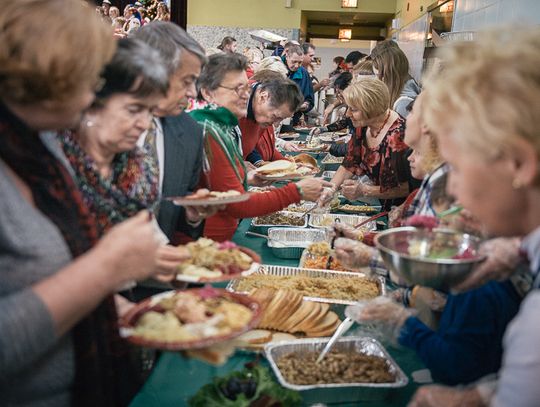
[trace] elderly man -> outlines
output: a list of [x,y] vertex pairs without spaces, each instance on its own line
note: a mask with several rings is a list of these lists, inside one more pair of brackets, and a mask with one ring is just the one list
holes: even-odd
[[301,106],[303,99],[301,92],[297,85],[289,79],[284,78],[276,72],[272,79],[254,84],[252,93],[248,102],[247,117],[240,119],[239,124],[242,135],[242,146],[244,158],[256,166],[265,161],[273,161],[284,158],[275,148],[274,124],[278,125],[285,119],[292,116],[295,111]]
[[299,87],[304,97],[304,101],[300,107],[299,111],[294,114],[292,122],[293,126],[298,124],[303,113],[312,109],[314,105],[314,95],[313,88],[310,76],[306,69],[302,65],[304,58],[304,52],[301,45],[291,44],[282,59],[288,70],[288,78],[294,81]]
[[[140,145],[147,144],[151,153],[155,155],[159,168],[159,185],[163,196],[183,196],[195,190],[198,184],[202,167],[202,129],[184,110],[187,106],[189,97],[196,97],[195,84],[206,58],[203,48],[179,26],[169,22],[154,22],[144,25],[134,36],[158,50],[168,66],[170,85],[169,91],[156,110],[153,128],[138,141]],[[169,202],[165,201],[161,203],[157,217],[158,222],[168,239],[175,243],[198,238],[202,233],[203,228],[200,222],[209,214],[191,209],[186,210]]]

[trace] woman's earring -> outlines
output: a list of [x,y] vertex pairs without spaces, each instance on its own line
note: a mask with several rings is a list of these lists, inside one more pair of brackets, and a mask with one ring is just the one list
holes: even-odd
[[523,187],[523,183],[519,180],[517,178],[515,179],[514,179],[512,183],[512,187],[516,190],[517,190]]
[[92,127],[96,124],[91,120],[86,120],[85,125],[87,127]]

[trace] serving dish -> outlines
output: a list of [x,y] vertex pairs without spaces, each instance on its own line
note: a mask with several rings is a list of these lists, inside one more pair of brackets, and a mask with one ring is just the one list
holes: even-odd
[[381,232],[375,238],[375,244],[379,251],[385,264],[390,271],[403,279],[409,284],[426,286],[445,291],[464,280],[475,266],[484,261],[486,257],[479,254],[478,250],[482,241],[479,237],[468,234],[446,229],[438,229],[428,230],[424,228],[406,227],[400,227]]
[[344,160],[344,157],[335,157],[329,153],[325,155],[326,156],[322,159],[321,163],[325,171],[335,171],[340,167]]
[[[273,265],[261,265],[257,271],[246,278],[252,279],[258,276],[297,277],[305,277],[309,278],[322,279],[330,282],[334,279],[355,279],[346,281],[362,280],[361,285],[366,280],[376,285],[376,292],[371,298],[380,295],[386,295],[385,279],[381,277],[368,278],[365,274],[340,271],[319,270]],[[350,305],[354,304],[362,298],[348,299],[305,295],[302,297],[306,300],[328,303]],[[246,293],[256,286],[247,289],[243,289],[244,284],[242,282],[245,278],[230,281],[227,286],[227,290],[238,293]],[[286,286],[290,289],[294,287],[288,282]]]
[[[166,350],[181,350],[202,348],[231,339],[254,327],[259,321],[262,309],[258,302],[248,296],[210,287],[206,287],[179,291],[169,291],[147,298],[130,309],[120,322],[120,335],[130,342],[140,346]],[[189,322],[181,321],[179,315],[195,310],[193,303],[207,307],[200,322]],[[180,326],[175,325],[164,328],[160,326],[162,318],[166,313],[171,319],[178,318]],[[154,317],[154,321],[148,323],[142,328],[143,318]],[[177,301],[186,301],[181,308],[174,308],[179,306]],[[215,310],[213,315],[206,314],[211,309]],[[217,308],[211,308],[211,304],[215,305],[219,304]],[[184,330],[179,334],[178,329]]]
[[300,258],[304,249],[314,242],[324,241],[326,237],[326,233],[322,230],[303,228],[291,228],[273,227],[268,229],[268,245],[271,249],[273,254],[277,257],[285,259],[296,259]]
[[250,193],[240,193],[237,191],[229,191],[225,192],[217,191],[211,191],[207,197],[200,198],[195,195],[191,195],[180,197],[165,197],[164,200],[172,201],[175,205],[187,207],[206,206],[212,206],[229,204],[247,201],[250,197]]
[[363,337],[347,337],[339,339],[335,344],[333,350],[344,352],[353,352],[381,358],[385,361],[389,372],[394,376],[394,381],[387,383],[332,383],[305,385],[299,385],[288,383],[278,365],[279,359],[291,353],[298,354],[310,352],[320,353],[330,338],[310,339],[301,339],[294,341],[265,345],[265,355],[280,384],[286,388],[302,392],[303,402],[309,405],[314,402],[320,403],[334,402],[347,402],[351,403],[362,401],[383,399],[392,391],[408,385],[408,378],[399,366],[382,345],[375,339]]
[[302,216],[302,213],[285,211],[275,212],[280,215],[288,216],[299,219],[303,219],[303,223],[298,225],[274,224],[264,223],[264,217],[257,217],[252,219],[251,224],[251,229],[259,233],[263,234],[267,234],[269,229],[273,227],[298,228],[303,228],[307,227],[308,221],[308,216]]
[[289,132],[281,133],[281,132],[276,136],[284,140],[293,140],[298,138],[299,136],[300,138],[300,134],[296,132]]
[[[356,226],[361,222],[369,218],[369,216],[350,215],[344,214],[311,214],[308,224],[310,227],[319,228],[328,228],[332,227],[332,224],[336,222],[352,226]],[[366,231],[376,230],[377,226],[375,221],[371,221],[364,225],[359,228],[359,230],[368,230]]]

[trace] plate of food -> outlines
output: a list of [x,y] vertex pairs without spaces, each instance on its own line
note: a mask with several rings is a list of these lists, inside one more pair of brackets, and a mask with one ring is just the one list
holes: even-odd
[[299,151],[310,152],[319,152],[323,151],[327,149],[327,145],[323,144],[318,138],[313,138],[310,142],[304,141],[294,141],[293,143],[298,147]]
[[[316,242],[318,243],[313,243],[307,248],[303,252],[300,258],[299,267],[303,268],[312,269],[330,270],[335,271],[346,271],[353,272],[355,271],[348,268],[342,264],[335,258],[334,253],[328,242]],[[367,271],[369,274],[369,269]]]
[[319,170],[315,161],[315,165],[304,162],[303,161],[277,160],[264,165],[256,169],[256,171],[260,178],[267,180],[277,181],[284,180],[290,180],[301,179],[311,177],[317,174]]
[[136,345],[163,350],[181,350],[202,348],[237,337],[255,326],[259,321],[262,309],[259,303],[251,297],[228,292],[224,290],[207,286],[202,288],[179,291],[171,291],[159,294],[146,299],[136,305],[120,320],[120,335]]
[[190,242],[185,246],[191,255],[190,259],[178,266],[178,272],[175,280],[187,282],[217,282],[226,281],[248,275],[258,269],[261,259],[253,250],[239,246],[232,242],[216,242],[210,239],[203,237],[194,242]]
[[302,213],[284,211],[280,211],[271,214],[258,217],[252,219],[251,226],[260,233],[267,233],[269,229],[276,226],[285,227],[299,227],[303,228],[307,227],[308,220],[307,216],[302,216]]
[[222,205],[241,202],[248,200],[250,197],[250,193],[244,193],[234,190],[227,191],[209,191],[206,193],[197,193],[181,197],[165,197],[164,200],[172,201],[175,205],[184,206],[203,206]]

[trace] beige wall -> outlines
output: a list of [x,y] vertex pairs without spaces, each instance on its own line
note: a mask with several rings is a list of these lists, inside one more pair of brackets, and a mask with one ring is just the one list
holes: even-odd
[[[188,25],[207,26],[246,27],[258,27],[301,28],[302,24],[301,11],[346,11],[346,9],[341,9],[339,0],[292,0],[292,8],[285,8],[285,0],[188,0],[188,12],[187,21]],[[396,0],[359,0],[357,9],[352,9],[351,13],[365,12],[394,13],[396,9]]]
[[[401,19],[400,27],[404,27],[421,16],[427,13],[427,7],[435,2],[435,0],[396,0],[395,12],[397,17]],[[407,11],[407,4],[409,4],[409,11]]]

